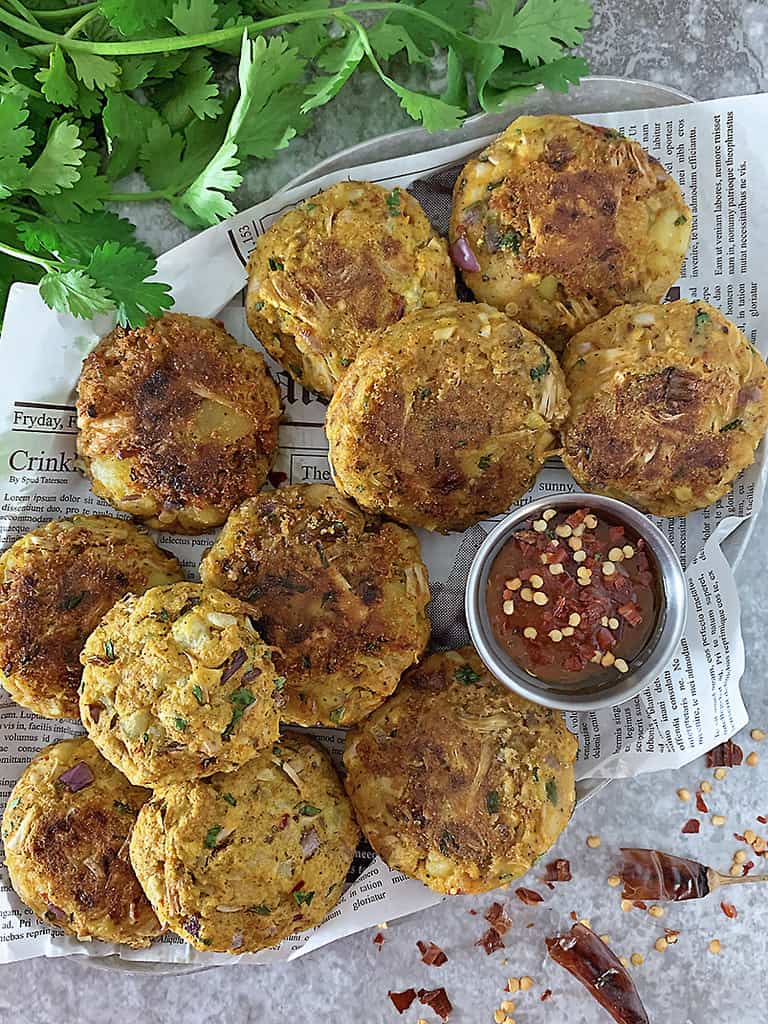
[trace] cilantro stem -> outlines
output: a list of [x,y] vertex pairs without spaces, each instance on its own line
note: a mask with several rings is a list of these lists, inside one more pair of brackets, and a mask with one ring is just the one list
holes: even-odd
[[133,202],[146,201],[160,199],[169,199],[173,196],[173,192],[166,190],[157,190],[151,191],[147,190],[145,191],[118,193],[110,193],[103,197],[105,201],[116,202]]
[[99,15],[99,10],[93,9],[86,13],[71,25],[63,35],[64,40],[72,38],[89,22]]
[[31,254],[0,243],[0,252],[11,257],[40,266],[49,272],[54,269],[54,264],[49,261]]
[[93,2],[62,8],[51,10],[41,10],[36,12],[38,21],[40,22],[60,20],[67,20],[73,17],[78,17],[90,10],[95,10],[98,6],[98,0]]
[[[118,42],[102,42],[74,39],[30,24],[0,8],[0,22],[41,43],[56,45],[73,52],[82,52],[109,57],[165,53],[221,44],[240,38],[244,30],[251,36],[271,28],[314,20],[341,20],[356,23],[358,32],[367,35],[366,29],[350,16],[354,13],[401,10],[403,6],[394,2],[358,2],[335,7],[296,11],[250,23],[198,34]],[[455,38],[464,35],[437,16],[422,8],[409,6],[408,14],[430,22]],[[27,50],[37,55],[48,55],[49,47],[28,46]]]
[[27,21],[35,25],[40,25],[40,22],[34,13],[26,9],[20,0],[2,0],[5,4],[13,9]]

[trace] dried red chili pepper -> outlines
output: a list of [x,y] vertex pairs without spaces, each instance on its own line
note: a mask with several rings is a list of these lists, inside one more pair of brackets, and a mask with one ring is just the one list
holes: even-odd
[[479,940],[475,941],[475,945],[480,946],[484,949],[488,956],[499,949],[504,948],[504,942],[499,932],[494,927],[490,927]]
[[546,864],[546,872],[542,880],[546,882],[561,882],[570,881],[572,878],[570,863],[567,859],[560,858]]
[[741,747],[729,739],[715,747],[706,754],[706,767],[719,767],[723,766],[730,767],[741,765],[743,758],[743,751]]
[[698,834],[700,830],[700,823],[698,819],[691,818],[683,826],[681,830],[682,834]]
[[448,959],[443,950],[433,942],[426,943],[420,940],[416,944],[421,954],[422,961],[427,965],[439,967],[446,963]]
[[485,918],[498,933],[503,935],[508,931],[512,924],[512,920],[507,915],[502,904],[498,902],[494,902],[485,914]]
[[419,1002],[430,1007],[442,1020],[446,1020],[453,1009],[444,987],[431,990],[420,989],[418,993]]
[[721,900],[720,906],[722,910],[726,917],[734,919],[738,917],[738,912],[734,905]]
[[521,887],[515,890],[515,894],[521,902],[527,905],[534,905],[543,902],[544,897],[539,893],[534,890]]
[[417,993],[414,988],[410,988],[401,992],[388,991],[388,996],[393,1003],[400,1015],[408,1009],[416,998]]

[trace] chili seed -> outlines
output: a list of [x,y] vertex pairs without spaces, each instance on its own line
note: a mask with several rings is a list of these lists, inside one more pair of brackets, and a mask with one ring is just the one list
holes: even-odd
[[598,526],[598,521],[596,516],[592,514],[587,514],[583,521],[584,526],[589,529],[594,529]]
[[622,549],[618,547],[614,547],[609,550],[608,555],[609,560],[616,562],[620,562],[624,560],[624,555]]
[[627,559],[631,559],[635,555],[634,548],[630,545],[625,545],[622,549],[623,554]]
[[608,619],[608,624],[609,628],[613,630],[617,630],[620,624],[618,619],[612,617]]
[[555,534],[560,537],[567,538],[571,536],[573,531],[571,526],[566,523],[558,525],[555,529]]
[[625,660],[621,658],[617,658],[614,662],[614,665],[617,670],[623,673],[629,672],[629,666]]
[[668,943],[664,937],[659,937],[656,941],[654,945],[656,950],[659,952],[663,952],[667,949]]
[[755,767],[759,762],[759,755],[755,752],[751,752],[746,758],[746,764],[751,767]]
[[564,626],[562,629],[562,635],[565,637],[573,636],[575,631],[573,627],[569,626]]
[[532,978],[528,976],[524,976],[520,978],[520,990],[525,991],[530,990],[534,986],[534,982]]
[[623,957],[619,957],[620,962],[625,968],[629,966],[629,960],[625,957],[621,956]]
[[579,919],[578,923],[587,928],[591,928],[591,923],[590,919]]
[[601,619],[601,625],[605,627],[607,627],[609,621],[607,616],[603,616]]
[[735,863],[730,866],[729,873],[732,877],[737,877],[742,876],[743,872],[741,866]]
[[614,563],[610,561],[602,562],[602,573],[606,576],[610,576],[614,574],[616,570]]
[[644,959],[643,955],[637,952],[631,954],[630,960],[633,966],[639,966],[644,963]]
[[601,846],[601,838],[596,835],[588,835],[586,841],[586,843],[589,848],[595,849]]
[[511,977],[507,979],[507,988],[510,993],[514,993],[520,991],[520,979]]
[[743,850],[737,850],[733,856],[733,860],[735,864],[739,865],[743,864],[746,860],[746,852]]
[[583,549],[583,543],[580,537],[576,536],[573,536],[568,539],[568,546],[574,551],[578,551]]
[[581,621],[581,617],[579,613],[575,612],[569,615],[569,626],[575,627],[579,625]]
[[514,614],[514,602],[511,600],[505,600],[503,603],[503,613],[508,616]]
[[614,664],[616,660],[614,655],[610,651],[606,651],[601,658],[601,665],[604,667],[609,667]]
[[722,815],[716,814],[711,817],[711,823],[715,826],[719,827],[724,825],[726,822],[726,818]]
[[508,1013],[514,1012],[515,1007],[515,1003],[509,1000],[503,1000],[500,1005],[501,1009]]
[[624,912],[630,912],[633,908],[633,902],[627,899],[621,899],[621,910]]
[[601,934],[599,937],[603,943],[607,944],[605,945],[610,945],[610,937],[606,934]]
[[712,784],[707,780],[701,781],[700,788],[702,792],[707,793],[712,792]]
[[717,767],[714,772],[714,776],[718,781],[722,781],[726,778],[728,773],[726,767]]
[[649,908],[649,914],[656,918],[661,918],[664,914],[664,908],[658,905],[654,905]]
[[691,798],[691,794],[689,790],[684,788],[680,788],[677,791],[678,800],[679,799],[684,802],[688,802]]
[[573,558],[574,562],[580,563],[586,560],[587,554],[582,550],[578,550],[574,553]]
[[556,576],[562,574],[564,571],[564,566],[560,563],[553,563],[549,565],[549,571],[551,574]]
[[721,951],[721,944],[718,939],[714,939],[709,942],[708,947],[710,953],[717,954]]
[[548,635],[550,639],[554,642],[560,642],[563,638],[563,633],[558,629],[552,629]]
[[546,594],[542,591],[536,591],[533,595],[533,602],[538,606],[543,606],[547,604],[549,600]]
[[747,829],[744,833],[744,838],[746,842],[750,844],[750,845],[754,843],[757,837],[755,832],[751,829]]
[[555,508],[550,508],[543,513],[542,517],[545,521],[549,521],[551,519],[557,514]]
[[511,591],[514,592],[520,589],[522,582],[518,576],[512,579],[505,582],[505,587]]
[[504,1019],[506,1015],[504,1011],[498,1008],[494,1013],[493,1017],[495,1024],[503,1024]]
[[610,887],[618,887],[621,883],[621,878],[617,875],[612,875],[608,877],[607,882]]
[[536,639],[537,635],[537,630],[532,627],[526,627],[523,631],[523,636],[528,639]]
[[581,577],[577,579],[578,585],[583,586],[589,586],[591,583],[591,576],[587,577]]
[[753,740],[760,742],[765,739],[767,734],[762,730],[758,728],[752,729],[750,735]]
[[573,530],[572,536],[579,537],[583,535],[585,531],[585,527],[583,523],[577,525]]
[[520,595],[522,599],[527,602],[531,602],[533,599],[533,591],[529,587],[521,588]]
[[529,579],[531,586],[535,589],[539,589],[543,586],[544,580],[540,575],[536,574],[532,574]]
[[582,578],[586,578],[591,576],[591,570],[581,565],[577,570],[577,577]]
[[541,519],[533,521],[533,527],[534,531],[539,532],[545,532],[547,528],[547,524],[545,520]]

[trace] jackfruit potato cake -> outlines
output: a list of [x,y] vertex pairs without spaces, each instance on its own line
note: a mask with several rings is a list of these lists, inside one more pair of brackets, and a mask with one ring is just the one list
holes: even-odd
[[421,559],[419,540],[410,530],[362,512],[333,487],[316,484],[284,487],[249,500],[232,513],[218,538],[202,561],[200,571],[203,582],[233,594],[255,607],[257,626],[265,641],[276,648],[273,662],[286,681],[282,721],[305,725],[351,725],[379,705],[394,689],[403,671],[421,656],[430,635],[425,609],[430,597],[427,571]]
[[278,675],[272,660],[272,649],[263,642],[250,617],[253,609],[222,591],[191,582],[154,588],[143,595],[126,597],[108,612],[86,642],[81,658],[84,667],[80,701],[81,720],[101,753],[134,784],[153,787],[234,770],[277,739],[285,678]]
[[119,518],[96,515],[78,515],[49,523],[24,535],[0,556],[0,682],[17,703],[38,714],[56,718],[79,718],[78,692],[82,671],[79,658],[84,642],[104,614],[126,593],[142,593],[150,587],[182,580],[181,566],[173,556],[157,547],[146,532]]
[[690,241],[691,213],[674,178],[640,144],[610,130],[561,115],[527,116],[520,116],[476,158],[468,162],[455,184],[450,230],[451,250],[476,298],[502,309],[544,339],[554,349],[560,352],[569,337],[623,303],[659,301],[678,277]]
[[487,892],[527,872],[538,858],[552,846],[568,822],[575,802],[574,771],[577,743],[558,712],[531,703],[508,690],[489,673],[472,647],[432,655],[405,675],[393,697],[348,734],[344,758],[347,790],[364,835],[389,866],[419,880],[438,892],[451,894]]
[[3,815],[2,830],[6,864],[13,889],[39,919],[82,940],[94,939],[146,948],[162,929],[131,867],[127,843],[139,810],[151,795],[150,791],[132,786],[98,751],[90,739],[80,737],[53,743],[36,756],[22,774],[11,793]]
[[338,387],[325,419],[335,485],[363,508],[410,525],[443,532],[462,529],[504,511],[529,488],[547,455],[556,449],[556,431],[568,412],[568,398],[563,375],[554,354],[533,334],[488,305],[456,302],[414,312],[378,335],[375,342],[362,351]]
[[130,857],[137,874],[161,921],[197,949],[234,953],[255,952],[320,923],[338,901],[360,836],[349,801],[327,754],[308,736],[290,733],[235,772],[164,788],[142,809],[131,838]]
[[434,232],[418,201],[402,188],[388,190],[370,182],[342,181],[321,192],[284,214],[257,241],[249,260],[246,311],[249,326],[268,352],[303,385],[329,398],[352,360],[374,331],[399,320],[406,312],[456,297],[455,276],[445,241]]
[[229,511],[246,498],[260,491],[277,451],[278,425],[282,409],[280,394],[260,354],[232,338],[219,322],[178,313],[165,315],[136,328],[116,328],[101,340],[84,361],[78,388],[77,411],[79,463],[89,477],[94,492],[115,507],[157,528],[182,533],[202,533],[224,522]]
[[563,364],[571,394],[571,413],[563,429],[563,462],[584,489],[615,497],[660,516],[683,515],[712,504],[728,492],[736,476],[754,461],[755,452],[768,426],[768,370],[763,359],[738,328],[713,307],[701,301],[680,301],[658,306],[644,304],[622,306],[573,337],[564,355]]

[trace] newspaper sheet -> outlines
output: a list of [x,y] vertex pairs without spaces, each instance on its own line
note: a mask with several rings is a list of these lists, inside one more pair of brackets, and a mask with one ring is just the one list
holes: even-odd
[[[683,765],[745,725],[746,714],[738,686],[744,667],[738,597],[731,567],[720,544],[758,508],[767,470],[763,445],[755,465],[738,479],[731,493],[713,507],[684,518],[656,520],[673,543],[686,570],[689,597],[684,640],[664,673],[633,701],[600,712],[568,715],[569,725],[579,737],[578,778],[614,778]],[[765,353],[760,328],[768,271],[763,245],[768,237],[768,151],[768,95],[617,114],[595,114],[589,120],[618,130],[645,146],[679,181],[693,212],[692,242],[680,282],[670,297],[702,298],[719,307]],[[1,339],[4,369],[0,385],[0,547],[6,547],[22,534],[48,520],[81,512],[112,512],[75,470],[75,389],[82,359],[112,324],[107,317],[87,323],[49,311],[33,286],[18,284],[13,287]],[[220,318],[238,340],[259,347],[245,325],[242,296],[246,259],[255,239],[285,210],[336,180],[351,178],[410,188],[440,231],[446,231],[451,185],[462,163],[487,140],[482,139],[399,159],[350,168],[278,195],[189,240],[159,259],[158,278],[172,284],[177,310]],[[259,954],[238,958],[256,963],[292,958],[349,933],[430,906],[440,898],[425,887],[388,868],[369,850],[360,849],[343,899],[322,925]],[[33,916],[14,895],[0,861],[0,961],[78,953],[154,961],[203,963],[232,962],[229,956],[196,952],[174,935],[139,951],[65,939]],[[421,533],[432,589],[433,646],[447,648],[469,641],[463,617],[464,582],[472,558],[494,521],[446,537]],[[325,406],[269,360],[284,397],[285,411],[273,483],[330,482],[323,425]],[[2,697],[0,701],[0,810],[29,759],[45,744],[81,731],[79,724],[41,719]],[[209,538],[160,534],[159,542],[177,554],[192,579]],[[551,461],[523,501],[578,488],[559,463]],[[337,755],[343,745],[343,732],[323,729],[319,736]]]

